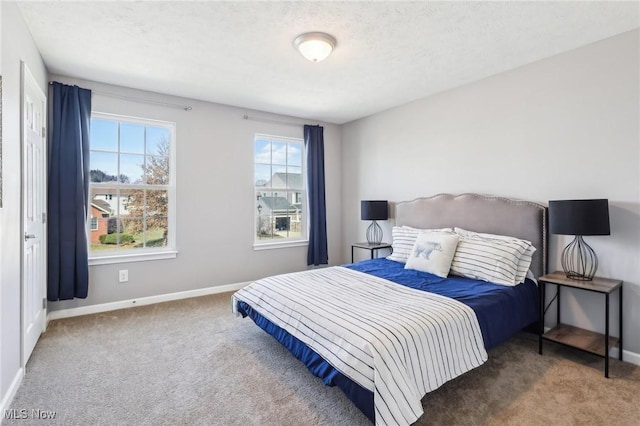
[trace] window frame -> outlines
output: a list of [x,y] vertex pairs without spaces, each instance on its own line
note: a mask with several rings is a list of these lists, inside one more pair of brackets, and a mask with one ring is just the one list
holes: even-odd
[[[169,131],[169,177],[167,185],[117,183],[109,183],[89,182],[88,210],[90,213],[92,193],[93,188],[109,188],[117,191],[131,189],[162,190],[167,192],[168,201],[167,210],[167,245],[163,247],[153,247],[130,249],[116,249],[105,252],[91,251],[91,238],[87,239],[89,265],[95,265],[166,259],[177,257],[176,230],[176,123],[174,122],[108,113],[92,111],[90,120],[98,119],[128,124],[132,124],[165,128]],[[91,223],[90,214],[86,224],[91,236]],[[122,151],[118,145],[118,155]]]
[[[253,197],[254,207],[257,201],[256,196],[257,192],[283,192],[295,194],[299,192],[302,196],[300,219],[301,223],[301,237],[288,237],[279,241],[258,239],[258,234],[257,230],[259,215],[257,208],[253,209],[253,249],[258,250],[273,249],[302,246],[308,245],[308,206],[307,195],[308,193],[306,171],[306,147],[303,138],[281,136],[262,133],[255,133],[252,141],[253,145],[253,158],[252,162],[253,166],[252,174],[253,178]],[[282,142],[299,144],[301,151],[301,188],[292,189],[286,188],[269,188],[256,186],[256,176],[255,172],[257,164],[266,164],[256,162],[256,141],[260,139],[266,139],[272,142]],[[273,168],[273,161],[271,165]]]

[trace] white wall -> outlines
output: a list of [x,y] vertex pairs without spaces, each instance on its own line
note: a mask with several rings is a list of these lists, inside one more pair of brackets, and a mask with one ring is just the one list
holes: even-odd
[[3,207],[0,212],[0,401],[4,400],[21,371],[21,270],[20,266],[21,250],[21,143],[20,139],[21,119],[20,115],[21,107],[21,60],[26,63],[39,86],[46,92],[46,70],[20,12],[14,3],[0,2],[1,16],[1,45],[3,92],[2,142],[3,182]]
[[[365,224],[359,220],[359,199],[385,199],[399,201],[445,192],[453,193],[476,192],[544,202],[554,199],[589,198],[608,198],[610,202],[611,236],[585,237],[598,255],[600,262],[598,275],[624,280],[624,347],[640,355],[640,241],[639,31],[635,30],[597,43],[399,107],[344,125],[342,136],[343,194],[343,248],[363,239]],[[594,294],[576,292],[563,299],[563,321],[598,331],[604,330],[604,299]],[[559,269],[558,251],[570,241],[563,237],[551,236],[550,270]],[[390,241],[390,220],[386,225],[385,240]],[[611,333],[618,334],[617,323],[614,319]],[[618,318],[615,306],[611,318]],[[617,306],[617,294],[611,304]]]
[[[96,94],[92,98],[92,109],[95,111],[177,122],[177,241],[178,255],[176,259],[94,266],[90,267],[90,284],[88,298],[49,303],[50,311],[125,300],[255,280],[269,275],[306,269],[307,246],[256,251],[252,248],[255,201],[253,186],[253,141],[255,133],[303,138],[303,123],[318,124],[317,121],[272,115],[228,106],[179,98],[52,75],[50,79],[102,92],[165,102],[191,105],[194,110],[190,111],[123,100]],[[340,126],[320,122],[324,126],[328,238],[330,264],[338,264],[342,258],[340,238],[341,232],[340,192],[341,170],[340,149],[341,141]],[[245,114],[301,124],[297,126],[285,125],[242,119]],[[118,284],[118,269],[129,269],[129,283]]]

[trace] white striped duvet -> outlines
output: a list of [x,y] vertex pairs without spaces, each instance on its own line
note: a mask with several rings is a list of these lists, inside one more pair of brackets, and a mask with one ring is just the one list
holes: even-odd
[[306,344],[347,377],[374,393],[376,425],[407,425],[416,421],[423,413],[421,398],[446,382],[484,363],[488,359],[475,312],[464,304],[449,298],[395,284],[387,280],[341,267],[327,268],[270,277],[256,282],[236,292],[232,297],[233,312],[237,313],[237,301],[244,301],[266,318]]

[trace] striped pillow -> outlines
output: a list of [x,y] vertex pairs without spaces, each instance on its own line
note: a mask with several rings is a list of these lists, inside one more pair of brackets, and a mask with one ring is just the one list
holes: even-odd
[[525,253],[525,249],[517,242],[506,240],[485,238],[475,235],[461,236],[451,266],[451,274],[482,280],[498,284],[514,286],[520,282],[517,281],[519,260]]
[[456,227],[455,232],[462,237],[467,236],[478,236],[483,238],[512,241],[520,246],[524,251],[521,257],[519,258],[515,282],[516,284],[524,282],[531,264],[533,255],[535,253],[536,249],[530,241],[524,240],[509,236],[485,233],[479,233]]
[[521,257],[518,264],[518,271],[516,277],[516,283],[518,284],[524,282],[532,262],[533,254],[536,250],[534,246],[530,244]]
[[423,230],[407,226],[394,226],[392,229],[392,253],[387,258],[387,259],[407,264],[407,260],[411,253],[417,238],[420,231],[430,231],[439,232],[437,231],[453,232],[452,228],[432,229]]

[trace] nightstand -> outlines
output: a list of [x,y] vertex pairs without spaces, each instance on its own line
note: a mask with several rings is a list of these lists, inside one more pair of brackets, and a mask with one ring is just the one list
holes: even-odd
[[352,264],[354,260],[354,248],[369,250],[371,254],[371,259],[374,259],[374,251],[377,254],[378,251],[382,249],[392,249],[392,245],[390,243],[370,244],[367,242],[361,242],[352,244],[351,251]]
[[[541,321],[539,335],[539,353],[542,354],[544,339],[597,355],[605,359],[605,377],[609,378],[609,350],[618,343],[619,353],[618,359],[622,360],[623,352],[622,336],[623,324],[623,282],[619,280],[596,277],[591,281],[584,281],[569,279],[561,270],[538,278],[540,297],[540,315]],[[560,311],[560,298],[562,286],[599,293],[605,295],[605,334],[602,334],[561,323]],[[545,303],[545,293],[547,284],[557,285],[557,325],[548,331],[544,333]],[[619,338],[613,337],[609,335],[610,311],[610,295],[617,290],[619,291]]]

